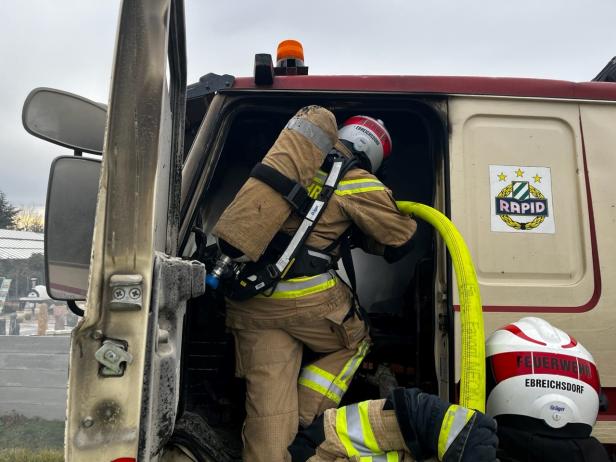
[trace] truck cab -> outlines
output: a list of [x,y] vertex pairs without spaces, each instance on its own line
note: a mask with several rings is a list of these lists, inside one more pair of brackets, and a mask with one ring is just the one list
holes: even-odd
[[[509,78],[405,76],[312,76],[293,66],[278,71],[264,55],[257,55],[255,76],[239,78],[209,74],[186,86],[183,7],[180,1],[160,0],[158,10],[138,0],[122,4],[109,105],[106,110],[104,145],[88,152],[102,152],[102,163],[92,172],[93,159],[80,161],[90,169],[88,181],[68,181],[86,177],[80,168],[67,168],[67,177],[52,171],[47,214],[48,256],[48,268],[59,267],[48,278],[51,297],[85,301],[82,320],[72,334],[65,458],[70,461],[187,460],[239,461],[244,390],[242,381],[234,377],[233,337],[224,328],[225,299],[217,291],[205,290],[202,251],[214,224],[291,116],[301,107],[315,103],[332,111],[339,122],[359,113],[384,120],[393,139],[393,154],[379,178],[399,200],[419,202],[438,209],[451,218],[467,242],[475,263],[482,297],[486,334],[525,315],[540,316],[572,335],[594,354],[605,393],[612,397],[594,430],[603,443],[616,443],[616,371],[610,326],[616,324],[616,293],[607,283],[616,270],[613,229],[616,161],[610,151],[616,143],[616,84],[609,82],[573,82]],[[374,345],[348,391],[345,403],[378,397],[378,366],[388,367],[401,386],[416,386],[456,402],[460,377],[460,302],[453,268],[442,240],[429,225],[420,222],[412,253],[393,265],[357,249],[353,251],[359,298],[369,315]],[[88,234],[93,235],[91,260],[81,253],[68,263],[59,248],[74,246],[72,239],[89,243]],[[87,211],[69,219],[84,224],[59,231],[69,218],[53,221],[54,212],[69,208]],[[51,185],[68,183],[77,189],[55,191]],[[65,236],[67,242],[55,242],[51,236]]]

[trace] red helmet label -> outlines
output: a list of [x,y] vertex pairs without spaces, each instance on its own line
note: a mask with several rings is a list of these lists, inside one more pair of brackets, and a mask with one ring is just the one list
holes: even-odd
[[[549,374],[579,380],[586,383],[592,387],[599,393],[600,387],[600,381],[596,367],[592,362],[573,356],[547,352],[522,351],[520,352],[510,352],[497,354],[490,357],[489,361],[496,384],[513,377],[528,375]],[[542,386],[542,383],[528,386]],[[544,380],[537,378],[539,381]],[[544,388],[552,388],[548,386]]]
[[347,119],[342,126],[352,125],[354,124],[358,130],[360,130],[367,135],[378,145],[382,145],[383,149],[383,157],[386,158],[391,154],[391,140],[389,135],[385,128],[375,120],[366,116],[354,116]]

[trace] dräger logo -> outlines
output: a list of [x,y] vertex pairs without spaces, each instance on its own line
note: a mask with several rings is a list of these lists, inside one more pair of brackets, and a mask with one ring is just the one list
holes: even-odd
[[565,408],[560,406],[554,405],[550,405],[550,410],[556,411],[559,412],[564,412],[565,410]]

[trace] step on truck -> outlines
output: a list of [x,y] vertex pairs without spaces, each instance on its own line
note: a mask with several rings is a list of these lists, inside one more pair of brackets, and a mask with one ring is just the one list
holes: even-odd
[[[571,334],[594,354],[606,400],[593,433],[605,444],[616,444],[616,343],[612,331],[616,323],[616,290],[609,284],[616,277],[616,155],[616,86],[613,62],[594,81],[578,83],[539,79],[417,76],[311,76],[302,60],[283,56],[275,64],[269,54],[256,55],[253,77],[208,74],[187,86],[183,2],[176,0],[130,0],[121,5],[108,106],[50,88],[34,89],[24,105],[23,124],[31,134],[74,150],[75,155],[56,158],[51,169],[46,212],[46,261],[50,296],[66,300],[83,319],[72,332],[65,445],[66,461],[149,461],[178,460],[239,461],[244,392],[242,381],[234,377],[233,340],[224,328],[225,300],[215,291],[204,289],[205,267],[199,260],[199,247],[254,166],[267,151],[286,122],[300,107],[314,103],[332,110],[339,122],[359,112],[385,121],[396,149],[381,179],[399,199],[427,204],[449,216],[465,239],[474,260],[482,298],[486,334],[527,314],[537,315]],[[454,271],[443,242],[431,227],[420,224],[412,253],[392,265],[354,249],[359,296],[371,319],[374,345],[347,394],[348,402],[377,396],[373,373],[386,363],[401,386],[417,386],[456,402],[460,377],[460,314]]]

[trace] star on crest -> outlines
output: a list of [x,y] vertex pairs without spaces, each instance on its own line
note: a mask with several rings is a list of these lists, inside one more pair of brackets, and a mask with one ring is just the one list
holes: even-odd
[[501,181],[506,181],[507,176],[502,172],[501,173],[497,175],[500,182]]
[[537,183],[541,183],[541,181],[542,177],[537,174],[533,177],[536,184]]
[[524,171],[519,168],[514,172],[516,173],[516,177],[523,177],[524,173]]

